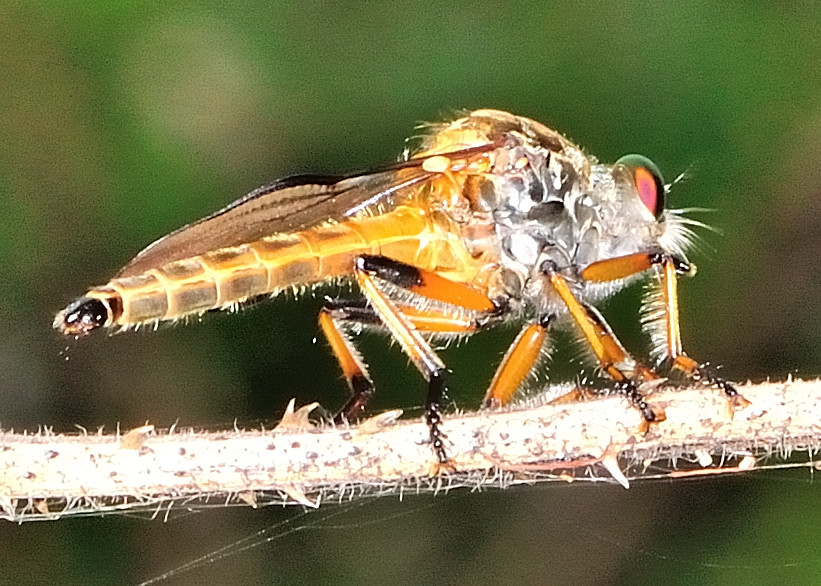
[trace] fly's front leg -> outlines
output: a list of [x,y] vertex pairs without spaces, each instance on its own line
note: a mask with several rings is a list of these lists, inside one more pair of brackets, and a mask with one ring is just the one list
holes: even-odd
[[[667,419],[664,410],[656,405],[652,405],[645,400],[639,388],[641,383],[657,380],[661,378],[650,369],[634,360],[628,353],[616,337],[600,313],[593,307],[578,300],[571,290],[565,278],[558,274],[555,265],[551,262],[546,262],[542,267],[545,275],[567,308],[569,313],[593,351],[603,371],[618,384],[622,392],[635,407],[641,412],[644,419],[642,431],[646,431],[651,423],[657,423]],[[636,259],[629,259],[631,265]]]
[[692,379],[718,387],[723,390],[732,411],[746,407],[750,404],[735,388],[731,383],[717,376],[704,364],[699,363],[686,355],[682,347],[680,332],[677,287],[677,274],[695,274],[695,267],[684,261],[664,253],[639,253],[631,255],[592,263],[581,274],[585,280],[602,282],[620,279],[656,267],[661,275],[656,289],[650,289],[644,304],[643,328],[651,335],[654,346],[654,354],[661,360],[670,360],[673,369],[679,370]]
[[430,271],[426,271],[385,257],[364,255],[355,260],[354,272],[358,283],[370,306],[390,333],[428,382],[428,387],[425,405],[425,418],[430,431],[430,441],[440,465],[447,465],[448,459],[444,444],[444,436],[440,428],[442,418],[441,409],[446,390],[445,379],[445,365],[422,336],[421,332],[445,332],[466,334],[486,325],[486,321],[465,321],[456,315],[450,316],[447,311],[426,310],[423,303],[418,304],[423,308],[399,305],[386,292],[385,286],[379,286],[380,281],[406,291],[421,300],[435,301],[488,319],[499,310],[490,299],[468,286],[448,280]]
[[656,346],[656,351],[659,356],[671,360],[672,368],[679,370],[692,379],[721,389],[729,402],[730,413],[749,406],[750,402],[743,397],[731,383],[715,375],[707,365],[699,363],[685,354],[682,347],[680,332],[677,287],[677,273],[692,273],[693,269],[684,263],[668,256],[663,256],[658,260],[661,267],[661,277],[657,290],[651,290],[645,302],[646,308],[644,326],[650,333]]

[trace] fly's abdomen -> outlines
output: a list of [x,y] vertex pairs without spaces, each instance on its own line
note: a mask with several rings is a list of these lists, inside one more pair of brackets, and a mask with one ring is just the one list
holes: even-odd
[[257,296],[318,283],[351,274],[354,258],[362,254],[380,254],[408,263],[418,263],[420,252],[437,240],[434,228],[422,210],[404,206],[383,215],[355,217],[343,222],[321,225],[294,233],[278,233],[247,244],[213,251],[197,256],[172,262],[137,275],[114,279],[104,286],[94,288],[56,315],[54,326],[65,334],[79,336],[103,326],[126,328],[142,324],[174,319],[215,309],[225,309]]

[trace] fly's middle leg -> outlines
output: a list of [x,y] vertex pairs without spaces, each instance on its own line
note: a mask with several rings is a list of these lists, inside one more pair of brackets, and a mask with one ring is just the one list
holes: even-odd
[[554,316],[548,314],[536,322],[525,326],[507,352],[499,366],[485,395],[483,405],[489,407],[500,407],[508,404],[513,395],[534,367],[545,348],[549,325]]
[[319,314],[319,325],[341,367],[351,391],[351,397],[333,419],[338,423],[344,420],[351,421],[357,420],[364,412],[373,393],[373,384],[363,360],[353,344],[348,331],[350,324],[367,324],[379,326],[381,323],[377,315],[362,304],[357,305],[349,301],[329,301]]

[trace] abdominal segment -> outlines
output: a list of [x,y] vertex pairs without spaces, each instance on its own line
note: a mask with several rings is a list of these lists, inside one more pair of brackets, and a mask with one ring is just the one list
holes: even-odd
[[211,251],[205,254],[168,263],[137,275],[113,279],[106,285],[94,288],[57,315],[54,326],[69,335],[82,335],[101,326],[126,328],[142,324],[175,319],[209,310],[230,308],[251,298],[352,275],[354,258],[363,254],[387,256],[411,264],[436,262],[437,249],[449,248],[452,243],[432,225],[425,213],[417,208],[401,206],[384,215],[355,217],[342,222],[319,225],[299,232],[274,234],[243,245]]

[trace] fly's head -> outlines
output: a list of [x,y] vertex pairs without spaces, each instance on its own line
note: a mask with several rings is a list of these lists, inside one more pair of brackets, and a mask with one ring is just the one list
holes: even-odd
[[628,155],[621,158],[613,165],[593,165],[591,172],[590,189],[585,193],[581,193],[573,205],[576,211],[579,249],[576,259],[577,264],[584,266],[593,262],[641,252],[663,252],[684,259],[692,240],[692,234],[678,212],[664,208],[668,189],[657,166],[646,157],[639,155]]

